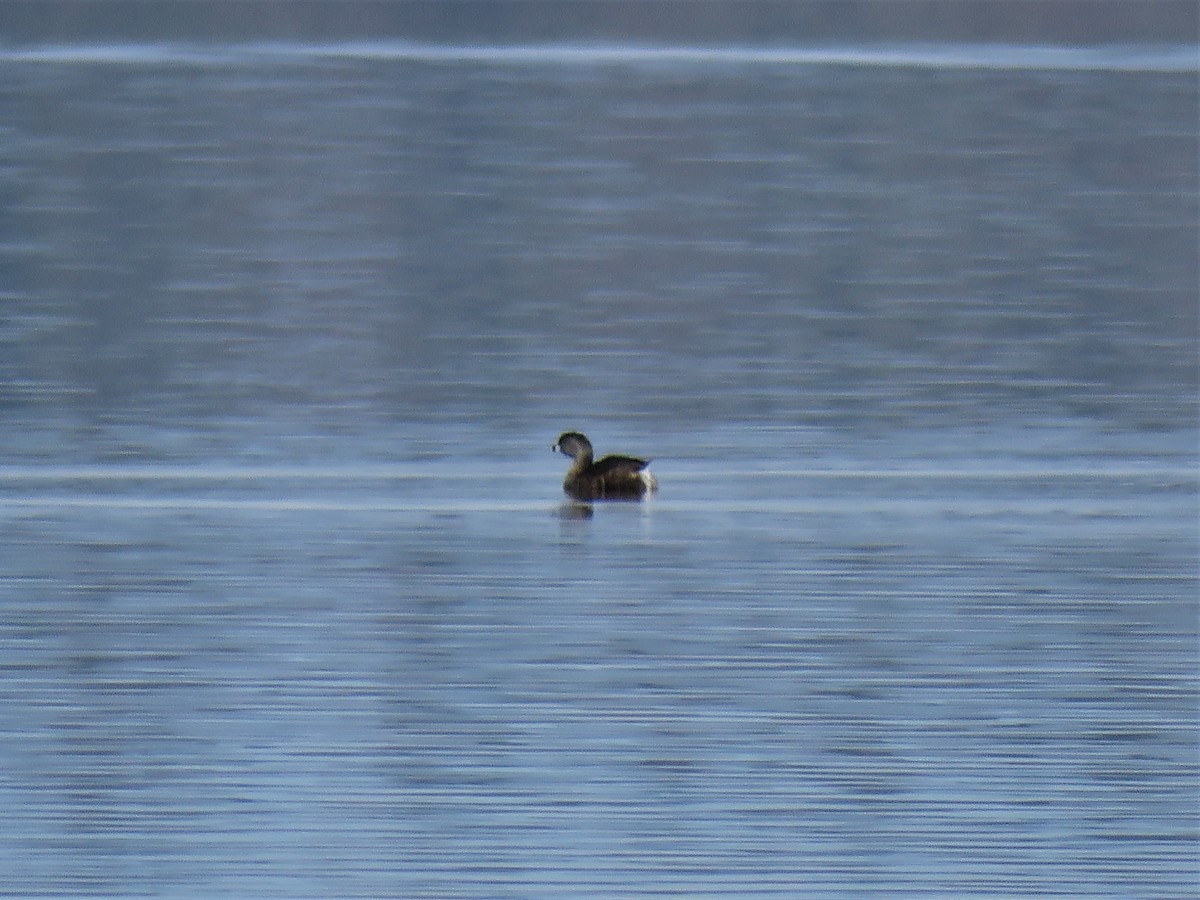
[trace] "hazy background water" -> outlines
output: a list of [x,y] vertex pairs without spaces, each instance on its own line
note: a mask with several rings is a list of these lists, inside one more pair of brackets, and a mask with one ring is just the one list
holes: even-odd
[[[761,896],[972,895],[1191,896],[1197,867],[1197,91],[1194,52],[1110,53],[950,47],[883,53],[463,49],[357,45],[62,48],[0,53],[0,417],[0,776],[2,893],[494,896],[665,894]],[[663,490],[647,505],[564,506],[552,440],[566,427],[586,430],[601,450],[651,455]]]

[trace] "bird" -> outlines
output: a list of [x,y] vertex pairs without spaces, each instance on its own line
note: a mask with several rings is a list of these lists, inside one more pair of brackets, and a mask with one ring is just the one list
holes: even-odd
[[612,454],[593,462],[593,448],[587,437],[580,433],[571,431],[561,434],[552,449],[573,459],[563,483],[563,490],[568,496],[581,501],[608,499],[638,500],[657,490],[657,481],[648,469],[648,460]]

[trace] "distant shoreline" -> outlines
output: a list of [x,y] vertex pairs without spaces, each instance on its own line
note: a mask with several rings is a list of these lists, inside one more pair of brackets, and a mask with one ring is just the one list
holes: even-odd
[[806,46],[891,42],[1031,44],[1076,47],[1132,44],[1195,45],[1200,39],[1200,4],[1187,0],[1120,2],[1110,0],[760,0],[406,0],[29,0],[7,0],[0,32],[0,46],[118,42],[197,41],[243,42],[266,41],[321,42],[388,40],[457,44],[535,44],[579,41],[609,43],[641,42],[692,45]]
[[500,65],[760,65],[777,66],[798,65],[1016,71],[1023,70],[1140,72],[1195,72],[1200,70],[1200,56],[1189,46],[1162,47],[1128,46],[1089,48],[991,44],[845,45],[826,47],[756,47],[570,43],[513,45],[438,44],[403,41],[351,41],[328,43],[276,42],[222,43],[214,42],[86,43],[49,44],[19,48],[0,48],[0,61],[124,65],[182,65],[211,66],[273,64],[326,59],[470,63]]

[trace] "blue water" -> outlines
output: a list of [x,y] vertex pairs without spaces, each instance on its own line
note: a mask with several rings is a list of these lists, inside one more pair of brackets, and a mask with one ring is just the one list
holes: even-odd
[[[3,52],[0,194],[0,776],[2,893],[104,895],[513,897],[1194,896],[1198,865],[1197,85],[1191,48],[1110,53],[1003,47],[751,52],[638,48],[128,47]],[[567,462],[548,447],[567,428],[588,432],[599,451],[650,456],[662,490],[644,504],[569,504],[559,488]]]

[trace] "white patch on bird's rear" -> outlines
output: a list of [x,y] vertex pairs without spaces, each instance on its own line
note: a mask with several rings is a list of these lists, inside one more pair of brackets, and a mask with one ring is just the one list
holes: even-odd
[[638,476],[645,486],[647,491],[656,491],[658,486],[655,478],[651,472],[647,469],[643,469],[638,474]]

